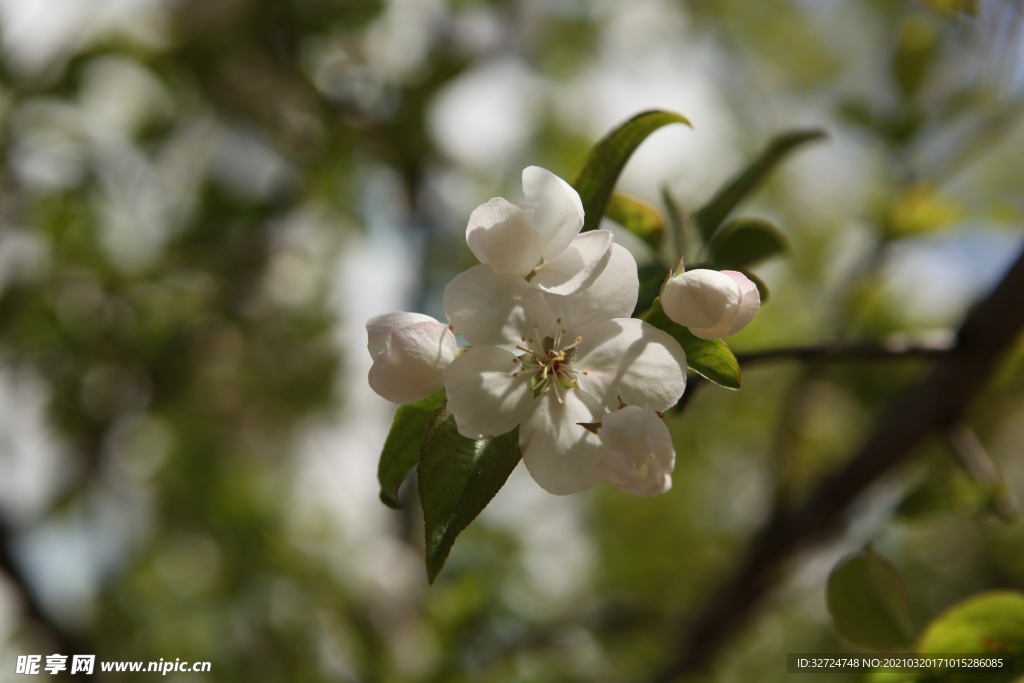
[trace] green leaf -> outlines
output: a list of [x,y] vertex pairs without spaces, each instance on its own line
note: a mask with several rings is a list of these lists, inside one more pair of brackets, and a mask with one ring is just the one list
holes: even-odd
[[895,512],[898,517],[909,521],[927,519],[939,516],[950,516],[973,517],[987,510],[993,497],[994,487],[982,485],[972,479],[967,475],[958,471],[946,471],[934,473],[909,492],[898,505]]
[[637,303],[633,315],[637,316],[641,313],[649,310],[659,295],[662,287],[670,274],[670,270],[658,263],[652,262],[638,266],[639,290]]
[[719,190],[695,215],[698,231],[706,243],[710,242],[716,231],[738,205],[757,188],[774,168],[787,154],[801,145],[825,137],[825,133],[820,130],[802,130],[787,133],[776,137],[761,154],[748,167]]
[[707,340],[696,337],[687,328],[675,323],[664,313],[659,299],[655,299],[651,309],[642,317],[645,321],[667,332],[680,343],[686,354],[687,364],[690,369],[712,382],[727,389],[738,390],[742,387],[739,363],[725,342],[721,340]]
[[672,194],[667,186],[663,186],[661,190],[662,200],[665,205],[673,242],[671,246],[674,254],[678,255],[687,253],[687,245],[692,242],[687,232],[688,222],[678,202]]
[[444,403],[445,395],[443,391],[438,392],[416,403],[400,406],[396,412],[381,454],[378,469],[378,481],[381,487],[380,498],[383,503],[395,509],[401,509],[402,504],[398,497],[398,491],[402,482],[416,466],[419,459],[420,445],[427,427],[439,407]]
[[458,534],[468,526],[501,488],[521,458],[517,429],[502,435],[477,441],[466,438],[458,433],[454,417],[442,406],[438,410],[428,426],[422,442],[418,472],[420,498],[425,522],[426,560],[429,582],[433,582],[443,567]]
[[789,249],[788,241],[781,231],[769,221],[756,218],[739,218],[728,222],[719,230],[708,247],[710,260],[714,263],[728,269],[740,269],[749,267],[777,255],[786,253]]
[[665,234],[665,222],[660,212],[652,205],[638,198],[621,193],[614,192],[606,208],[606,214],[609,218],[623,226],[626,230],[638,237],[653,249],[658,249]]
[[944,17],[949,18],[956,14],[961,14],[973,17],[978,15],[978,0],[925,0],[925,4],[936,13]]
[[596,229],[600,224],[613,189],[626,162],[638,146],[653,132],[666,125],[673,123],[691,124],[686,118],[679,114],[663,111],[653,110],[640,113],[624,123],[610,133],[591,150],[578,177],[573,184],[581,199],[585,214],[584,231]]
[[893,650],[906,649],[913,641],[914,632],[909,595],[899,571],[886,559],[869,547],[863,551],[841,560],[831,572],[827,586],[827,605],[837,632],[844,638],[858,645],[877,650]]
[[961,222],[967,212],[963,203],[932,185],[924,182],[904,189],[888,202],[884,219],[884,226],[887,237],[895,239],[910,237],[947,230]]
[[918,678],[916,673],[909,673],[896,670],[877,669],[867,674],[866,679],[866,683],[917,683]]
[[1009,683],[1020,673],[1024,660],[1024,593],[1013,591],[993,591],[974,596],[954,606],[932,621],[926,628],[919,642],[918,651],[921,655],[964,654],[1004,654],[1013,655],[1015,659],[1014,666],[1003,673],[987,673],[981,677],[977,672],[949,672],[943,678],[943,683],[964,683],[980,680],[992,683]]
[[938,49],[938,31],[933,22],[920,14],[911,14],[904,20],[899,40],[891,61],[891,70],[892,76],[902,96],[907,100],[912,100],[925,82],[934,65]]
[[758,290],[760,299],[762,305],[766,303],[769,299],[770,295],[769,289],[762,279],[748,270],[740,269],[738,270],[753,282]]

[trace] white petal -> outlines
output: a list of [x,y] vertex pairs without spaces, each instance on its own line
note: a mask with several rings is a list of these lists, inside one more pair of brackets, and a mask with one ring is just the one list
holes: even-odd
[[453,361],[457,348],[454,336],[447,326],[425,315],[427,320],[406,325],[393,330],[387,335],[383,349],[375,358],[368,376],[369,385],[377,394],[390,401],[401,404],[416,402],[441,389],[443,385],[443,370]]
[[518,361],[512,353],[503,349],[487,346],[479,346],[468,349],[452,362],[444,372],[444,385],[447,396],[447,409],[454,415],[459,433],[473,440],[503,434],[515,428],[523,418],[534,399],[528,375],[520,374]]
[[675,405],[685,389],[686,377],[686,360],[684,351],[675,340],[665,332],[637,319],[627,318],[607,321],[599,324],[584,333],[573,367],[582,389],[601,399],[606,408],[614,410],[622,403],[639,406],[647,410],[664,411]]
[[751,322],[760,307],[760,294],[755,283],[742,273],[735,271],[721,271],[723,275],[727,275],[736,282],[741,291],[741,299],[738,312],[732,321],[730,335],[738,332]]
[[368,350],[372,358],[376,359],[385,350],[388,336],[395,330],[415,323],[428,322],[440,323],[430,316],[418,313],[404,312],[394,312],[373,317],[366,322],[368,341]]
[[597,422],[603,412],[595,399],[576,389],[563,394],[565,404],[560,404],[555,393],[551,391],[535,400],[520,427],[520,447],[524,463],[531,475],[542,488],[555,495],[565,495],[589,489],[599,481],[597,470],[603,451],[599,437],[579,424]]
[[696,336],[707,339],[719,338],[730,333],[732,322],[739,311],[742,294],[739,284],[729,276],[714,270],[700,269],[685,272],[672,278],[664,287],[661,294],[661,302],[664,310],[670,319],[688,328]]
[[636,406],[628,406],[603,417],[599,435],[605,451],[598,468],[599,476],[606,482],[627,493],[643,496],[650,496],[664,493],[671,489],[675,454],[670,434],[662,419],[654,412],[644,410]]
[[569,295],[590,285],[607,264],[610,257],[610,251],[613,241],[613,235],[610,231],[598,230],[581,234],[575,237],[562,253],[538,267],[531,283],[546,291],[558,294]]
[[636,305],[639,285],[636,261],[627,249],[613,243],[609,251],[610,257],[604,267],[587,287],[570,296],[547,295],[547,300],[557,318],[561,318],[571,338],[600,322],[615,318],[630,317]]
[[584,224],[584,212],[580,198],[574,189],[562,179],[541,167],[531,166],[524,169],[522,176],[524,194],[527,201],[533,208],[533,225],[539,234],[544,245],[543,258],[550,260],[562,252],[579,232]]
[[508,274],[496,274],[488,265],[478,265],[456,276],[447,286],[444,293],[444,306],[447,317],[458,332],[472,345],[486,345],[512,348],[524,338],[534,336],[537,330],[552,330],[554,325],[553,314],[542,293],[520,277]]
[[530,212],[499,198],[495,198],[474,210],[470,217],[466,233],[468,246],[481,263],[489,265],[498,273],[511,273],[521,276],[527,275],[541,260],[543,249],[540,236],[532,226]]

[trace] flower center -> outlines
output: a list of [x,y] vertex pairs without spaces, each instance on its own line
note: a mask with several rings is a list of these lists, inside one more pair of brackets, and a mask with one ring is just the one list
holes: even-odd
[[[563,391],[580,388],[573,365],[577,352],[576,348],[582,341],[582,337],[577,337],[569,344],[565,344],[564,336],[568,330],[559,327],[555,335],[539,339],[539,325],[534,325],[535,337],[522,337],[523,344],[515,347],[523,353],[515,359],[521,368],[513,376],[529,372],[534,396],[540,397],[553,389],[560,405],[564,404]],[[561,326],[561,318],[556,321]]]

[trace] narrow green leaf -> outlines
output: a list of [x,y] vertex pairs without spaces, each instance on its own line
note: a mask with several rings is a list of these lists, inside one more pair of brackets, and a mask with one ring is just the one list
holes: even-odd
[[661,190],[662,200],[665,205],[672,239],[672,250],[675,255],[684,255],[687,251],[687,246],[692,243],[691,237],[687,232],[687,221],[683,211],[678,202],[672,194],[667,186],[663,186]]
[[466,438],[458,433],[454,417],[442,406],[438,410],[428,426],[422,443],[418,473],[420,498],[425,521],[426,561],[429,581],[433,582],[443,567],[458,534],[470,524],[502,487],[520,459],[517,429],[499,436],[477,441]]
[[762,305],[768,301],[770,296],[770,292],[766,284],[761,278],[748,270],[742,269],[738,270],[754,283],[759,292],[760,300]]
[[900,574],[893,564],[869,547],[863,551],[841,560],[831,572],[827,586],[827,606],[837,632],[844,638],[858,645],[879,650],[893,650],[906,649],[913,641],[914,632],[909,594]]
[[378,479],[381,488],[380,497],[382,502],[392,508],[399,509],[403,506],[398,497],[398,491],[402,482],[416,466],[419,459],[420,445],[427,427],[437,410],[444,403],[445,393],[440,391],[414,404],[400,406],[396,412],[381,454],[378,469]]
[[679,114],[663,111],[653,110],[640,113],[624,123],[610,133],[591,150],[578,177],[573,184],[581,199],[585,214],[584,231],[596,229],[600,224],[613,189],[626,162],[638,146],[653,132],[666,125],[673,123],[691,124],[686,118]]
[[725,342],[721,340],[707,340],[696,337],[686,328],[671,321],[661,308],[660,299],[655,299],[650,309],[643,317],[645,321],[667,332],[680,343],[686,354],[687,364],[690,369],[712,382],[728,389],[737,390],[741,389],[741,377],[739,363]]
[[820,130],[802,130],[787,133],[776,137],[768,146],[749,166],[720,189],[695,215],[698,230],[705,243],[709,243],[716,231],[736,207],[757,188],[774,168],[788,153],[805,143],[823,138],[826,134]]
[[941,679],[945,683],[964,683],[981,680],[993,683],[1007,683],[1016,679],[1024,665],[1024,593],[1013,591],[991,591],[974,596],[956,605],[932,621],[926,628],[918,644],[918,653],[927,655],[958,654],[1001,654],[1014,656],[1014,665],[1001,672],[989,671],[980,676],[978,672],[949,672]]
[[665,233],[665,222],[660,212],[652,205],[638,198],[623,193],[615,192],[611,197],[606,209],[606,215],[646,243],[653,249],[657,250],[660,246]]
[[735,269],[747,268],[777,255],[786,253],[789,249],[788,241],[781,231],[769,221],[757,218],[739,218],[727,222],[717,233],[708,247],[710,260],[724,268]]

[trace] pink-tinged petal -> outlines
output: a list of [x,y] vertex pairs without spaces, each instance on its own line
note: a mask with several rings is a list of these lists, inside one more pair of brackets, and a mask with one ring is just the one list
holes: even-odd
[[454,336],[448,327],[429,317],[427,321],[416,322],[394,329],[387,336],[382,350],[376,356],[368,375],[369,384],[377,394],[394,403],[405,404],[416,402],[441,389],[443,385],[443,371],[454,359],[457,348]]
[[444,293],[444,306],[447,317],[458,332],[472,345],[490,345],[512,349],[524,339],[536,336],[537,332],[554,329],[554,317],[543,293],[520,277],[508,274],[496,274],[488,265],[478,265],[456,276],[447,286]]
[[534,399],[529,376],[518,372],[520,366],[515,356],[510,351],[490,346],[471,347],[456,358],[444,371],[444,385],[447,396],[447,408],[455,418],[459,433],[468,438],[476,439],[503,434],[513,429],[520,423]]
[[531,283],[548,292],[563,295],[571,295],[591,285],[608,263],[614,236],[609,231],[599,230],[577,235],[561,254],[537,267]]
[[665,332],[637,319],[627,318],[602,322],[585,332],[573,365],[581,389],[599,398],[607,409],[614,410],[622,403],[639,406],[647,410],[664,411],[675,405],[683,393],[686,383],[686,356],[678,342]]
[[562,394],[564,403],[560,403],[553,390],[534,400],[520,427],[519,438],[523,461],[534,480],[548,492],[558,495],[566,495],[592,488],[599,480],[597,469],[603,450],[599,437],[579,424],[597,422],[603,412],[596,400],[577,390],[571,390]]
[[664,287],[661,294],[661,302],[664,310],[670,319],[686,327],[696,336],[707,339],[715,339],[727,335],[739,310],[742,295],[740,287],[734,279],[720,272],[706,269],[698,269],[683,273],[672,278]]
[[627,493],[642,496],[660,495],[671,489],[675,457],[671,436],[663,420],[654,412],[644,410],[636,406],[628,406],[604,416],[598,433],[604,448],[604,454],[598,466],[598,473],[602,480]]
[[409,312],[393,312],[373,317],[366,322],[368,341],[368,350],[372,358],[376,359],[386,349],[387,339],[390,334],[397,329],[417,323],[423,323],[432,322],[443,326],[443,324],[428,315]]
[[584,222],[584,210],[579,196],[571,186],[559,177],[540,167],[531,166],[524,169],[522,176],[524,194],[528,204],[533,208],[533,224],[540,236],[544,246],[543,257],[547,260],[553,259],[566,249],[572,240],[580,231]]
[[615,318],[631,317],[636,305],[639,285],[636,261],[628,250],[617,244],[611,244],[608,261],[585,288],[570,296],[547,295],[547,300],[557,318],[561,318],[570,338],[582,333],[598,323]]
[[499,198],[495,198],[474,210],[470,217],[466,233],[467,245],[481,263],[489,265],[498,273],[510,273],[525,277],[541,260],[543,249],[540,236],[532,225],[530,212]]
[[721,271],[723,275],[726,275],[735,281],[741,290],[741,298],[738,311],[732,321],[730,335],[738,332],[747,326],[752,320],[759,309],[761,301],[759,291],[755,283],[742,273],[735,271]]

